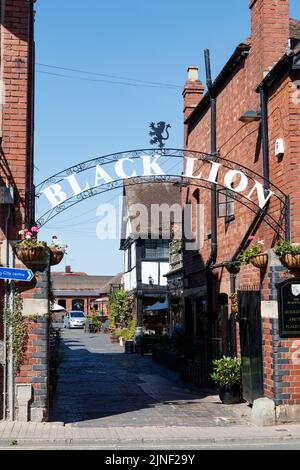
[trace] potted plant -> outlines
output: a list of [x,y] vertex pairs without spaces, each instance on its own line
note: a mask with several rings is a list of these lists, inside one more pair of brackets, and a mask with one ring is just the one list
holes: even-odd
[[58,241],[57,235],[52,237],[52,242],[49,247],[50,253],[50,265],[52,266],[57,265],[61,262],[63,258],[66,253],[67,246]]
[[219,395],[220,399],[223,404],[236,404],[240,402],[241,398],[241,366],[239,360],[235,358],[223,356],[223,358],[213,361],[214,370],[211,376],[214,382],[219,385]]
[[111,343],[119,343],[119,339],[122,333],[122,329],[120,328],[116,328],[118,329],[114,330],[110,336]]
[[[248,265],[250,262],[254,266],[258,268],[262,269],[266,267],[268,263],[268,255],[264,249],[264,240],[260,240],[255,243],[251,245],[240,254],[238,258],[239,262],[243,265]],[[250,241],[254,240],[254,236],[249,238]]]
[[274,250],[275,254],[280,258],[281,262],[289,268],[294,269],[299,269],[300,267],[300,245],[292,245],[289,241],[285,240],[281,240],[275,245]]
[[19,235],[23,236],[23,239],[19,241],[15,244],[14,249],[15,253],[19,260],[25,264],[32,264],[40,262],[44,259],[46,250],[46,246],[45,242],[41,242],[37,240],[37,236],[39,231],[38,227],[34,226],[30,229],[25,229],[20,231]]
[[134,341],[135,333],[137,322],[134,320],[129,320],[127,328],[123,329],[122,333],[122,337],[125,342],[125,352],[126,354],[130,354],[134,353]]

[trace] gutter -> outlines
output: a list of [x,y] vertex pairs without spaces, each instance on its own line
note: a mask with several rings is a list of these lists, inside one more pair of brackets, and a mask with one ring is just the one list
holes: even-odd
[[274,66],[267,74],[264,78],[259,84],[256,89],[256,92],[259,93],[262,88],[266,89],[270,87],[279,80],[281,79],[284,73],[289,71],[289,70],[293,65],[294,57],[299,56],[300,54],[300,48],[298,47],[294,50],[288,50]]

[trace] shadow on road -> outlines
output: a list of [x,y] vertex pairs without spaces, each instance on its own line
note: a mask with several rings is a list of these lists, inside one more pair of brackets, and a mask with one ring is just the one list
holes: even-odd
[[109,336],[101,334],[90,335],[77,330],[65,332],[61,347],[64,358],[58,370],[59,378],[58,384],[50,412],[50,421],[61,421],[82,426],[100,426],[161,425],[215,425],[218,420],[232,422],[232,411],[220,404],[213,390],[198,390],[181,382],[177,374],[155,363],[150,356],[144,357],[136,354],[130,355],[125,354],[119,345],[110,344]]

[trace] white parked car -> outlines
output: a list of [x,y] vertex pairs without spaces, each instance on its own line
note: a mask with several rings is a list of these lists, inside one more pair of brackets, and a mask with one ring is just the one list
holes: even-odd
[[86,319],[86,317],[83,311],[71,311],[67,313],[67,314],[64,318],[64,328],[69,328],[67,329],[74,328],[84,328]]

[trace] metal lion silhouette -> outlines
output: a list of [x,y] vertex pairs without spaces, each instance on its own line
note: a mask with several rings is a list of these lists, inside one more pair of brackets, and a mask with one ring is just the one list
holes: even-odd
[[[165,146],[164,142],[168,140],[169,138],[169,129],[172,127],[168,124],[165,123],[167,122],[159,121],[156,126],[153,122],[150,125],[151,132],[149,133],[150,137],[153,137],[150,142],[151,145],[159,144],[159,149],[163,149]],[[163,135],[165,131],[166,135],[164,137]]]

